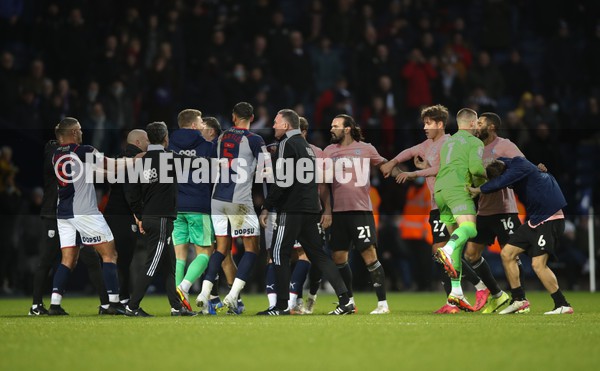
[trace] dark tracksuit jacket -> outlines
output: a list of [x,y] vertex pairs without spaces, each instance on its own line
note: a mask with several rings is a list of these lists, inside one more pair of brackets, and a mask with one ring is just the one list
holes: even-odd
[[[296,129],[287,132],[279,144],[277,160],[284,159],[293,159],[294,169],[300,159],[309,159],[313,165],[313,182],[303,183],[294,179],[290,186],[286,187],[276,181],[271,187],[262,209],[270,210],[274,208],[278,212],[276,226],[273,237],[272,256],[274,262],[277,279],[277,308],[286,309],[289,296],[290,268],[290,257],[293,246],[296,240],[301,243],[310,261],[318,267],[330,282],[338,295],[345,293],[347,289],[334,263],[325,253],[323,249],[323,240],[320,224],[320,203],[318,193],[318,185],[314,177],[316,166],[316,157],[309,144],[301,135],[300,130]],[[274,179],[278,180],[278,175],[276,170]],[[276,161],[275,170],[278,165]]]

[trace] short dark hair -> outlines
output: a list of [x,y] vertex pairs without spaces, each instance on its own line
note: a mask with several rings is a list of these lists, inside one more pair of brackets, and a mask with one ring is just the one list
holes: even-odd
[[204,123],[210,128],[214,130],[216,135],[218,136],[222,133],[222,129],[220,124],[218,120],[214,117],[207,117],[203,118]]
[[488,122],[494,125],[495,129],[495,131],[499,131],[501,127],[502,123],[501,118],[495,113],[489,112],[485,112],[480,115],[480,117],[485,117],[487,122]]
[[477,112],[472,109],[468,108],[464,108],[460,110],[459,110],[456,116],[457,123],[460,129],[460,122],[462,121],[466,121],[474,119],[478,118],[477,117]]
[[308,131],[309,124],[306,118],[304,117],[299,117],[299,129],[302,131]]
[[239,102],[234,106],[233,110],[233,114],[235,114],[238,118],[246,120],[250,119],[253,115],[254,108],[253,107],[250,103],[244,102]]
[[162,144],[165,138],[168,134],[168,129],[166,123],[161,121],[162,122],[152,122],[146,126],[146,130],[150,144]]
[[506,165],[502,162],[497,160],[493,160],[486,168],[486,173],[488,180],[491,180],[498,177],[505,171],[506,167]]
[[423,120],[428,117],[436,122],[441,121],[445,127],[448,121],[449,115],[448,108],[442,105],[438,104],[433,106],[425,107],[421,112],[421,119]]
[[300,120],[299,116],[294,110],[290,109],[283,109],[277,112],[280,114],[283,118],[290,126],[293,129],[299,129],[300,127]]
[[350,133],[352,138],[356,141],[360,141],[364,140],[364,137],[362,133],[361,129],[356,123],[353,117],[346,114],[340,114],[335,117],[335,119],[340,118],[342,118],[344,127],[349,127],[351,128]]
[[202,115],[201,111],[193,109],[185,109],[179,113],[177,118],[178,124],[180,128],[190,127],[195,120],[202,117]]
[[78,120],[72,117],[65,117],[56,125],[55,130],[55,136],[58,138],[63,136],[67,134],[68,130],[72,129],[75,125],[79,124]]

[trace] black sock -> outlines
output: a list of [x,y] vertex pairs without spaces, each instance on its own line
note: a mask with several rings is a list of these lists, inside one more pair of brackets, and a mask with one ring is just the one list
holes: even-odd
[[309,291],[312,296],[316,295],[320,287],[322,279],[322,273],[320,269],[315,265],[317,264],[311,264],[311,267],[309,275]]
[[338,295],[339,305],[340,306],[344,306],[348,304],[349,302],[349,298],[350,298],[348,294],[346,293],[342,293],[344,294]]
[[490,295],[497,295],[501,290],[498,284],[493,276],[490,268],[486,260],[482,256],[479,261],[474,263],[472,267],[476,273],[487,287],[490,291]]
[[462,273],[463,277],[467,280],[473,285],[474,285],[478,284],[481,279],[480,278],[467,261],[463,258],[462,261]]
[[521,287],[523,286],[523,282],[525,282],[525,274],[523,266],[521,261],[519,257],[517,257],[516,260],[517,260],[517,264],[519,271],[519,280],[520,278]]
[[557,308],[563,306],[571,306],[566,300],[560,289],[555,292],[556,293],[551,294],[552,299],[554,300],[555,308]]
[[512,300],[515,301],[521,301],[526,300],[525,293],[522,287],[520,286],[516,288],[511,288]]
[[436,265],[438,266],[440,272],[442,285],[445,291],[447,296],[450,294],[451,290],[451,281],[450,277],[446,274],[444,267],[440,264]]
[[348,263],[348,262],[336,266],[338,269],[345,284],[347,288],[347,293],[349,297],[353,297],[352,287],[352,283],[353,277],[351,269]]
[[366,267],[370,274],[372,283],[376,293],[378,301],[382,301],[386,300],[385,277],[384,269],[378,260],[372,264]]

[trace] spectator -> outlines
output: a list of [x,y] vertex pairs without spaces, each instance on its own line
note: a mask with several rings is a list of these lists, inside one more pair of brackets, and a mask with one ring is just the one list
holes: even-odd
[[521,59],[521,55],[519,51],[515,49],[513,49],[510,54],[509,60],[501,66],[501,70],[504,81],[506,85],[506,93],[510,98],[513,106],[526,91],[531,91],[532,87],[532,83],[531,74],[528,67],[523,62]]
[[336,50],[332,50],[331,39],[324,37],[320,40],[319,47],[312,55],[312,63],[314,71],[314,83],[317,94],[318,94],[334,86],[337,80],[341,77],[343,68],[340,56]]
[[14,63],[14,58],[13,54],[7,51],[1,52],[0,61],[0,118],[10,119],[11,118],[14,108],[18,100],[19,79]]
[[402,69],[401,75],[406,81],[407,86],[406,95],[406,107],[415,114],[421,106],[428,106],[432,104],[431,82],[437,77],[437,73],[429,62],[425,58],[420,49],[413,49],[410,55],[409,60]]
[[502,76],[499,70],[491,61],[489,53],[483,51],[478,54],[478,62],[468,73],[468,88],[472,91],[478,88],[482,89],[493,99],[498,99],[502,95],[504,88],[504,84]]

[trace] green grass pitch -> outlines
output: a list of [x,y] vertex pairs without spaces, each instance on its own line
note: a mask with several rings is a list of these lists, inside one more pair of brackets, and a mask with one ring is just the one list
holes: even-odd
[[388,298],[393,314],[377,316],[367,314],[376,306],[374,294],[360,294],[356,296],[359,314],[343,317],[320,315],[334,308],[332,295],[319,295],[315,316],[259,317],[252,314],[267,307],[266,296],[244,295],[247,311],[241,316],[216,315],[187,318],[169,317],[166,296],[149,296],[142,303],[142,308],[157,316],[151,319],[97,316],[97,299],[66,297],[63,303],[70,317],[30,317],[26,315],[30,303],[28,299],[0,299],[0,370],[237,370],[477,370],[600,370],[600,294],[580,293],[565,293],[575,310],[574,315],[544,316],[543,312],[552,309],[552,301],[546,293],[531,292],[527,294],[533,308],[530,314],[505,316],[474,313],[461,313],[457,315],[435,315],[430,313],[443,304],[443,295],[439,293],[417,293],[390,294]]

